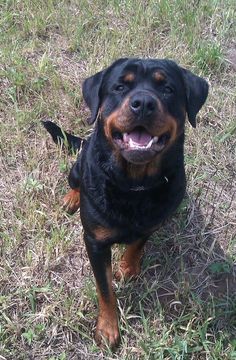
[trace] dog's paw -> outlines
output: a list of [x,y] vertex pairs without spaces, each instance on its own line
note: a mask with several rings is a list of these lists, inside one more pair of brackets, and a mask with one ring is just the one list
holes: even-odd
[[98,346],[103,347],[106,343],[111,349],[115,349],[118,346],[120,341],[120,337],[118,325],[117,318],[112,319],[108,318],[105,316],[99,316],[97,322],[95,337],[95,340],[98,345]]
[[63,209],[68,213],[72,215],[73,214],[77,211],[80,205],[80,194],[79,190],[73,189],[67,193],[63,199],[62,204]]

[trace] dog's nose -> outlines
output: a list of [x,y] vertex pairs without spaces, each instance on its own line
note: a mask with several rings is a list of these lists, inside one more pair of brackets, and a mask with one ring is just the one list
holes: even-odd
[[157,103],[155,99],[155,98],[148,94],[134,94],[130,101],[130,108],[134,114],[139,115],[146,116],[150,116],[156,111],[157,107]]

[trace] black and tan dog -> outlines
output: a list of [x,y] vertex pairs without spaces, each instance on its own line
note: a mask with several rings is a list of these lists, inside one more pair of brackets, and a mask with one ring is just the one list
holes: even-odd
[[[99,308],[95,340],[100,343],[103,336],[112,347],[119,343],[119,333],[116,302],[116,298],[112,288],[111,245],[115,243],[123,243],[127,246],[115,275],[116,279],[133,277],[139,274],[143,246],[148,238],[169,215],[177,208],[184,196],[186,184],[184,166],[184,129],[186,116],[194,128],[196,124],[196,115],[206,100],[209,86],[205,80],[180,67],[171,60],[134,59],[123,58],[118,60],[104,70],[85,80],[83,87],[83,96],[91,112],[90,125],[96,121],[93,133],[84,143],[78,158],[69,175],[69,184],[72,189],[63,200],[70,213],[74,213],[80,205],[81,220],[84,228],[84,238],[88,254],[96,280]],[[51,134],[55,142],[60,142],[66,135],[69,146],[79,149],[82,139],[61,131],[54,123],[45,121],[44,125]]]

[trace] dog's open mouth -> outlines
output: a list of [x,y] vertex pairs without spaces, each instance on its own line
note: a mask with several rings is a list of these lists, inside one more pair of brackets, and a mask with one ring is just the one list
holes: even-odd
[[113,134],[113,139],[120,149],[129,151],[136,150],[144,151],[153,150],[159,152],[164,149],[169,141],[171,136],[169,132],[167,132],[159,136],[152,136],[144,127],[138,126],[140,127],[136,127],[130,132],[121,133],[116,131]]

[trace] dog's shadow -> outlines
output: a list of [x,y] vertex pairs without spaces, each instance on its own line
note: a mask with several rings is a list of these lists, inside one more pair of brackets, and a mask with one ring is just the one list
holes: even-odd
[[[231,257],[227,254],[219,239],[227,238],[227,226],[222,229],[216,231],[212,223],[214,213],[207,217],[201,210],[201,206],[197,200],[186,197],[176,215],[165,223],[160,230],[153,235],[146,245],[141,276],[134,282],[130,282],[119,289],[122,307],[130,306],[130,298],[132,305],[131,311],[137,314],[142,313],[152,320],[158,312],[164,314],[165,319],[172,321],[180,317],[188,316],[201,315],[203,320],[211,317],[212,323],[218,330],[236,333],[236,268]],[[131,295],[127,301],[127,290]]]

